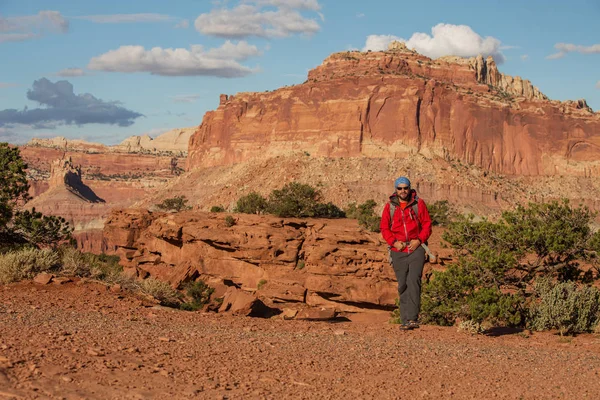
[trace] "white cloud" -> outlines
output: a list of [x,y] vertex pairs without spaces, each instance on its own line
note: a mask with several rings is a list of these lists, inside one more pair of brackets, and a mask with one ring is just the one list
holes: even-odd
[[567,53],[559,52],[558,52],[545,57],[547,59],[558,59],[563,58],[566,54]]
[[139,13],[135,14],[117,14],[95,15],[78,16],[72,18],[86,20],[97,23],[139,23],[166,22],[171,21],[175,18],[168,15],[151,13]]
[[52,11],[46,10],[34,15],[11,17],[4,18],[0,15],[0,42],[7,42],[22,41],[41,37],[43,33],[51,32],[64,33],[68,31],[69,25],[68,21],[57,11]]
[[18,86],[18,85],[14,83],[0,82],[0,89],[14,87]]
[[519,57],[524,61],[525,61],[530,57],[526,54],[522,55]]
[[57,76],[66,77],[76,77],[83,76],[85,75],[85,71],[83,69],[79,68],[66,68],[56,73]]
[[254,46],[243,41],[236,44],[227,41],[219,48],[214,48],[207,51],[200,45],[192,45],[190,50],[179,48],[173,49],[169,48],[165,49],[158,47],[147,50],[141,46],[121,46],[118,50],[113,50],[91,59],[88,68],[94,70],[131,73],[138,72],[148,72],[152,74],[168,76],[197,76],[240,77],[248,75],[258,71],[242,65],[238,62],[253,56],[260,55],[260,51]]
[[189,28],[189,20],[185,19],[177,23],[174,27],[177,28],[185,29]]
[[316,11],[322,9],[317,0],[246,0],[245,3],[254,3],[260,6],[274,6],[280,8],[298,9],[302,9]]
[[[295,34],[313,34],[321,30],[318,22],[313,19],[307,18],[288,6],[278,8],[274,11],[261,11],[261,5],[257,6],[246,4],[242,4],[232,9],[217,9],[198,16],[194,24],[197,31],[203,34],[232,39],[239,39],[253,36],[267,38],[278,38],[285,37]],[[283,3],[273,0],[268,3]],[[302,3],[296,0],[289,3]]]
[[597,89],[600,89],[600,81],[598,81],[595,86]]
[[205,55],[209,58],[220,59],[228,59],[240,61],[243,61],[251,57],[263,54],[258,50],[256,46],[250,45],[245,41],[241,41],[234,45],[231,41],[227,40],[221,47],[217,48],[213,48],[207,51]]
[[600,54],[600,44],[595,44],[590,46],[586,46],[578,45],[567,43],[556,43],[554,47],[559,51],[546,57],[546,59],[559,59],[564,57],[567,53],[576,52],[582,54]]
[[485,57],[492,55],[497,64],[503,63],[505,59],[504,55],[500,51],[501,42],[497,39],[489,36],[484,38],[472,30],[469,26],[463,25],[456,25],[440,23],[432,28],[432,35],[419,32],[413,34],[410,39],[406,41],[395,36],[391,35],[371,35],[367,37],[367,41],[363,51],[370,50],[374,51],[387,49],[387,45],[393,40],[405,41],[407,47],[431,58],[438,58],[444,56],[451,55],[463,57],[472,57],[481,54]]
[[195,94],[192,94],[188,95],[179,95],[171,96],[172,101],[176,103],[192,103],[197,101],[200,96],[201,95]]
[[15,42],[24,41],[36,38],[41,36],[33,33],[0,33],[0,43],[5,42]]

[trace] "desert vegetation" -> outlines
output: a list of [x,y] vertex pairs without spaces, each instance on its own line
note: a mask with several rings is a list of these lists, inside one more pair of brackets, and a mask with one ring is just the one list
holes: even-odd
[[338,207],[331,202],[325,203],[321,202],[322,198],[320,191],[309,185],[296,182],[292,182],[287,184],[280,189],[273,190],[267,200],[255,191],[238,199],[235,209],[236,212],[254,214],[271,214],[280,217],[287,217],[304,218],[308,217],[325,218],[341,218],[345,216],[344,212]]
[[188,201],[185,195],[180,195],[182,196],[177,196],[163,200],[162,202],[155,205],[159,210],[164,211],[173,211],[178,212],[191,209],[191,206],[187,205]]
[[445,325],[468,321],[472,326],[519,326],[537,330],[556,329],[563,335],[595,330],[600,320],[600,291],[592,284],[598,281],[600,270],[598,260],[600,233],[589,228],[595,214],[585,207],[573,207],[565,200],[546,203],[531,203],[527,207],[517,206],[515,210],[504,212],[499,220],[494,222],[487,220],[476,221],[473,216],[462,216],[450,223],[442,238],[454,249],[455,261],[444,271],[438,271],[423,285],[422,316],[424,322]]

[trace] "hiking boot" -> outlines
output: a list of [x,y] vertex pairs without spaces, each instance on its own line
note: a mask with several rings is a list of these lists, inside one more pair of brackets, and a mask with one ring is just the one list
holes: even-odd
[[407,322],[408,327],[410,327],[410,329],[415,329],[420,327],[420,326],[419,322],[415,320],[412,320]]
[[412,327],[407,323],[401,323],[403,324],[399,325],[399,330],[402,331],[408,331],[414,329],[414,327]]

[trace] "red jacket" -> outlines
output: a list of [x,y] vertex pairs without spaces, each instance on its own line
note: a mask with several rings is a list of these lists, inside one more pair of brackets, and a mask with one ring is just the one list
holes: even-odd
[[[390,195],[390,201],[385,206],[382,215],[380,227],[381,233],[386,242],[390,245],[392,251],[399,251],[393,245],[396,241],[405,242],[418,238],[423,244],[427,241],[431,234],[431,219],[427,208],[424,201],[417,197],[415,189],[413,189],[407,206],[402,210],[397,194]],[[395,204],[396,208],[394,214],[392,223],[390,223],[390,202]],[[415,202],[418,204],[418,217],[413,209]],[[403,252],[409,252],[408,248],[404,248]]]

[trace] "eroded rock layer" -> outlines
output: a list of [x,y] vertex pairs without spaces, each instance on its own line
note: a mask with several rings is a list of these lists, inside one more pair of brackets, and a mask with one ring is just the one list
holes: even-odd
[[313,156],[402,158],[415,153],[452,160],[456,160],[500,174],[537,176],[567,175],[588,177],[600,173],[600,114],[592,112],[584,101],[570,102],[550,101],[527,80],[500,74],[492,59],[475,58],[471,59],[443,58],[435,61],[404,48],[383,52],[344,52],[331,55],[320,66],[309,72],[307,81],[302,84],[262,93],[240,93],[233,96],[222,95],[219,107],[205,115],[202,123],[190,140],[187,169],[229,165],[259,156],[275,156],[303,150]]
[[236,224],[227,227],[225,215],[190,211],[173,214],[153,213],[142,210],[113,210],[104,227],[104,237],[109,251],[119,254],[128,274],[135,276],[152,276],[169,282],[177,288],[182,283],[199,277],[207,281],[222,280],[277,303],[296,302],[312,305],[331,305],[340,310],[356,310],[368,308],[393,308],[397,293],[395,278],[387,260],[387,248],[379,234],[362,231],[355,220],[283,219],[271,216],[235,215]]

